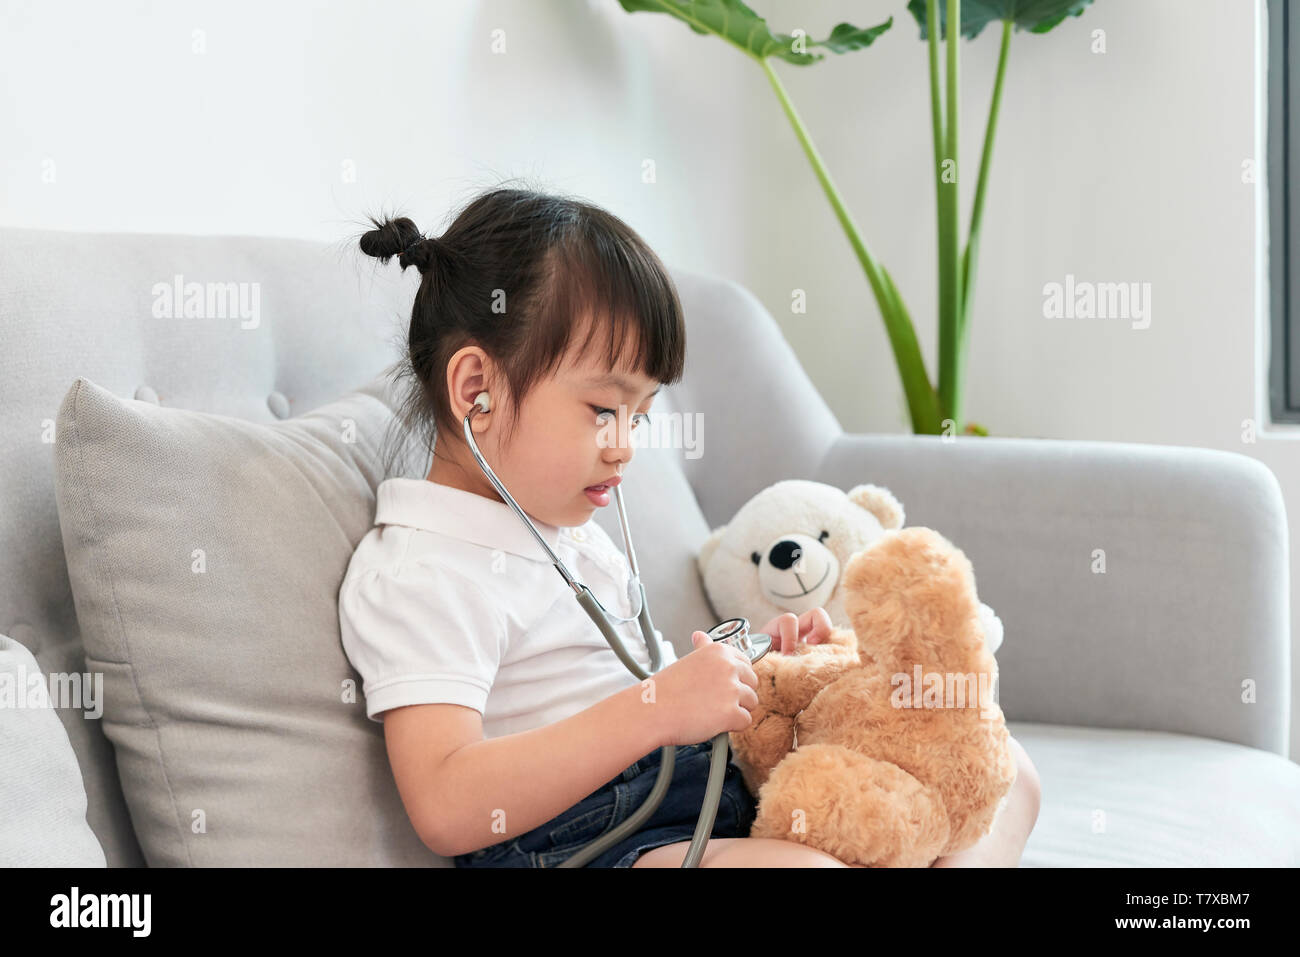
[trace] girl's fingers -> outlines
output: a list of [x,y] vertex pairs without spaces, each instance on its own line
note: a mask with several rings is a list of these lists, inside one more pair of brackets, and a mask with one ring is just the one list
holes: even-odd
[[817,608],[817,628],[819,635],[819,641],[825,641],[829,639],[832,629],[832,624],[827,613],[824,608]]
[[799,626],[798,617],[792,613],[788,613],[781,616],[780,628],[782,640],[782,653],[793,653],[799,634]]
[[763,632],[772,635],[772,649],[785,654],[793,653],[799,643],[815,644],[822,643],[828,640],[832,630],[832,624],[825,608],[817,607],[801,615],[790,612],[784,613],[773,619],[764,627]]
[[821,606],[808,611],[800,620],[800,630],[804,640],[811,644],[821,643],[829,637],[831,626],[828,613]]

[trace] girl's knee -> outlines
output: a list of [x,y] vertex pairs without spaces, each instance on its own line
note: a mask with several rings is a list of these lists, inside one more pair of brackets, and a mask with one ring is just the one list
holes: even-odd
[[842,867],[851,866],[832,855],[811,846],[776,838],[737,838],[729,840],[725,848],[710,862],[707,849],[701,866],[742,867],[784,867],[797,868]]
[[764,842],[764,846],[757,850],[765,861],[764,866],[789,867],[845,867],[850,866],[838,858],[817,848],[791,841],[776,839],[750,839]]

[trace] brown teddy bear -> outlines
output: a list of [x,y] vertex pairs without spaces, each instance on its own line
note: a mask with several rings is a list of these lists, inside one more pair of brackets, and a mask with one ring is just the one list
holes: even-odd
[[[1001,638],[1001,622],[977,598],[973,571],[966,556],[938,532],[924,527],[903,528],[903,508],[886,489],[864,484],[847,492],[820,483],[792,480],[770,486],[744,506],[730,524],[714,531],[701,552],[699,564],[714,611],[766,622],[771,613],[825,607],[835,627],[826,643],[796,646],[792,653],[771,652],[755,664],[759,700],[750,728],[730,735],[731,745],[759,809],[750,836],[781,838],[814,846],[846,862],[871,866],[929,866],[936,859],[970,847],[988,833],[1017,773],[1003,716],[992,694],[998,670],[992,652]],[[747,589],[748,603],[736,602]]]

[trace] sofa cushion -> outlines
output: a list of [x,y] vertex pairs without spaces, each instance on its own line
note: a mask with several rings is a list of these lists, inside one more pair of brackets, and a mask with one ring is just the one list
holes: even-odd
[[80,689],[79,685],[61,680],[54,685],[55,698],[51,698],[50,683],[31,651],[15,640],[0,633],[0,809],[0,867],[106,867],[106,859],[102,847],[87,822],[87,798],[79,765],[68,735],[55,709],[69,704],[61,699],[61,689]]
[[118,397],[83,377],[74,382],[60,407],[56,428],[56,502],[88,670],[104,672],[104,731],[112,743],[132,821],[149,866],[310,865],[413,865],[438,863],[410,826],[388,768],[381,727],[365,718],[356,675],[342,651],[337,622],[337,591],[355,544],[373,523],[379,441],[393,416],[385,375],[302,416],[267,425]]
[[1008,721],[1008,729],[1031,757],[1043,785],[1040,814],[1020,862],[1025,867],[1300,867],[1300,767],[1280,755],[1230,742],[1171,732],[1093,728],[1034,722]]
[[[355,545],[373,524],[376,488],[383,479],[378,445],[394,422],[391,367],[367,385],[299,417],[266,425],[120,397],[81,377],[62,402],[56,426],[56,501],[88,669],[104,672],[104,731],[114,746],[123,789],[146,860],[151,866],[451,864],[427,850],[409,823],[389,768],[381,725],[366,719],[359,678],[346,658],[339,636],[337,594]],[[656,624],[681,655],[690,649],[690,631],[714,624],[692,555],[709,531],[680,468],[681,450],[646,448],[629,471],[628,516]],[[407,447],[401,474],[423,477],[425,457]],[[596,519],[621,543],[615,510],[606,508]]]

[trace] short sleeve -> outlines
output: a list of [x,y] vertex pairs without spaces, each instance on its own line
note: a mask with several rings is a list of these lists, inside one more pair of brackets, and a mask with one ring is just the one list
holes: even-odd
[[400,706],[429,703],[451,703],[473,708],[482,713],[504,651],[506,632],[504,618],[473,580],[448,569],[415,564],[386,568],[370,568],[346,579],[339,593],[340,633],[345,654],[361,677],[367,717],[382,723],[381,712]]

